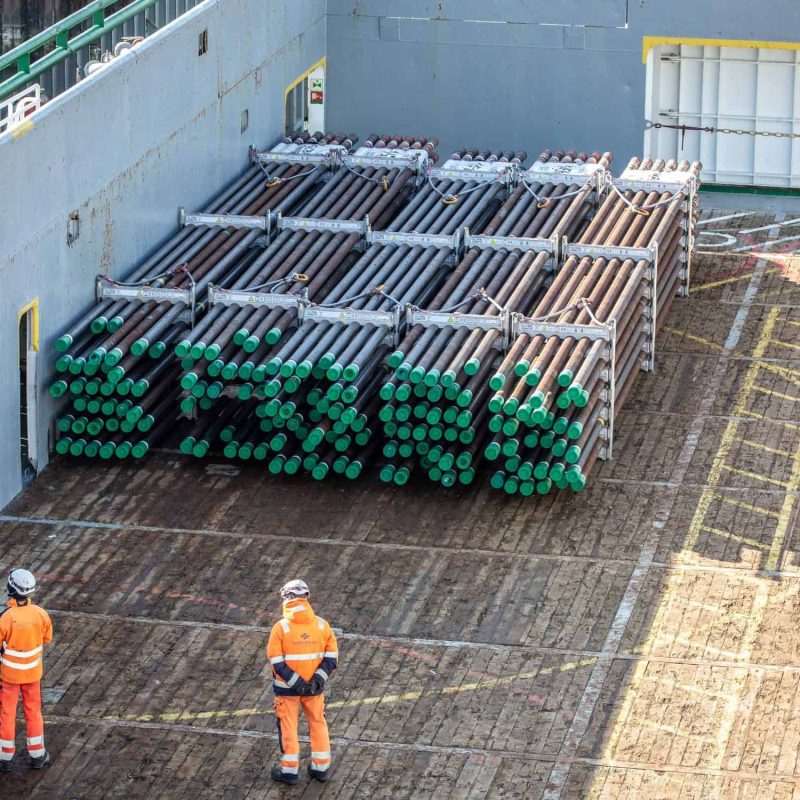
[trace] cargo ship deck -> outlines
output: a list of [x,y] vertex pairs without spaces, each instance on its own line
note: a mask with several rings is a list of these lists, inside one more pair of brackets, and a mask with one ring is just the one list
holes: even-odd
[[[789,798],[800,792],[800,638],[796,633],[800,602],[800,258],[792,215],[704,210],[700,224],[690,298],[676,300],[658,344],[655,375],[643,374],[616,421],[615,458],[593,474],[585,492],[534,498],[509,497],[485,487],[446,490],[415,481],[401,489],[374,480],[353,484],[280,479],[223,459],[195,462],[165,451],[140,463],[56,461],[0,515],[0,568],[29,564],[42,580],[39,601],[52,612],[57,635],[44,664],[46,735],[53,762],[47,770],[2,776],[3,794],[34,798],[263,798],[267,797],[508,798]],[[279,787],[268,776],[278,750],[264,643],[278,612],[278,586],[296,576],[311,583],[314,607],[339,631],[341,662],[327,698],[336,772],[330,783]]]

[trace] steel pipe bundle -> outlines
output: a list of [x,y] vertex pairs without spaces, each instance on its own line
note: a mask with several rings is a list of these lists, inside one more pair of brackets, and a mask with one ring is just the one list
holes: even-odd
[[[690,227],[694,210],[686,208],[685,194],[626,192],[623,198],[612,192],[581,238],[579,243],[644,248],[658,244],[657,285],[652,287],[653,264],[645,260],[613,258],[569,257],[531,316],[546,317],[554,324],[588,325],[615,320],[614,388],[610,388],[610,347],[606,342],[544,335],[518,337],[488,384],[494,392],[488,403],[492,438],[485,450],[486,458],[503,466],[492,476],[492,485],[513,494],[547,493],[553,488],[583,490],[588,474],[608,444],[612,393],[614,414],[625,401],[640,370],[653,368],[652,327],[663,324],[663,314],[652,315],[653,291],[660,309],[666,308],[676,293],[682,275],[688,214]],[[628,168],[689,171],[699,177],[700,164],[651,162],[633,159]]]
[[[391,355],[388,364],[396,369],[381,391],[382,398],[388,401],[379,412],[388,441],[382,453],[389,460],[381,472],[382,479],[403,483],[418,463],[432,479],[450,487],[457,481],[467,484],[473,481],[476,467],[483,456],[488,395],[487,382],[500,351],[503,335],[499,330],[424,327],[420,325],[410,328],[400,348]],[[552,253],[503,248],[469,250],[427,308],[434,310],[456,308],[464,314],[497,315],[499,311],[528,313],[544,291],[552,270]],[[484,230],[485,235],[548,239],[572,236],[584,226],[592,195],[591,186],[576,187],[556,182],[528,186],[522,182],[508,197]],[[531,169],[542,163],[598,163],[608,167],[610,155],[544,152]]]
[[[386,328],[367,323],[344,326],[335,321],[313,325],[303,324],[288,335],[247,375],[256,379],[239,388],[238,396],[245,401],[253,395],[265,401],[255,409],[261,416],[262,443],[280,451],[270,462],[270,470],[295,471],[300,465],[318,479],[331,472],[356,477],[365,463],[363,450],[372,452],[371,439],[378,430],[378,391],[383,378],[383,364],[389,351]],[[324,295],[324,306],[373,311],[411,302],[426,302],[444,282],[451,252],[447,247],[400,245],[372,245]],[[502,184],[454,181],[435,187],[426,186],[413,196],[391,224],[391,231],[450,235],[466,225],[480,233],[499,202],[503,189]],[[457,159],[507,163],[511,153],[454,153]],[[453,204],[443,202],[443,195],[463,194],[463,200]],[[253,436],[252,423],[246,423],[248,436]],[[304,262],[298,265],[308,275]]]
[[[372,135],[355,151],[355,136],[317,134],[283,142],[254,164],[209,205],[215,221],[196,216],[134,272],[124,287],[194,288],[198,304],[191,315],[182,299],[103,299],[58,340],[52,395],[70,400],[58,422],[58,453],[101,458],[140,458],[157,445],[172,445],[199,459],[214,452],[230,459],[259,462],[270,474],[359,477],[372,464],[382,480],[402,486],[417,471],[443,486],[472,484],[485,460],[492,466],[491,485],[510,494],[544,494],[558,488],[580,491],[597,460],[611,456],[613,417],[627,397],[640,370],[652,368],[654,336],[684,280],[695,210],[680,182],[685,174],[699,175],[700,164],[631,160],[621,182],[597,195],[611,155],[545,152],[525,171],[525,153],[460,150],[436,171],[435,140]],[[328,164],[324,153],[299,163],[285,157],[307,143],[342,144]],[[648,185],[645,170],[665,175],[658,191],[629,189]],[[263,219],[263,229],[237,221],[239,216]],[[617,248],[605,255],[588,247]]]
[[[140,456],[166,436],[179,411],[179,370],[171,352],[181,334],[188,329],[187,307],[182,303],[104,299],[56,341],[58,377],[49,389],[54,397],[70,396],[74,407],[58,425],[65,435],[66,419],[82,420],[86,410],[92,414],[92,429],[102,430],[107,438],[97,447],[81,438],[66,443],[66,435],[58,447],[75,455],[103,456],[115,445],[114,454]],[[214,280],[233,279],[254,264],[259,252],[252,247],[258,232],[214,229],[183,228],[127,278],[126,286],[184,288],[193,282],[200,302],[209,283]],[[299,165],[278,165],[267,181],[261,168],[253,165],[209,206],[209,213],[262,214],[269,210],[292,212],[310,195],[323,188],[321,169],[303,171]],[[94,396],[105,398],[140,398],[158,413],[156,421],[146,432],[147,436],[129,447],[124,435],[134,433],[121,427],[115,438],[108,435],[115,431],[115,416],[102,412],[108,403],[95,410]],[[352,143],[345,135],[319,137],[327,142]],[[157,405],[146,396],[152,385],[154,397],[169,397]],[[278,150],[291,149],[293,143],[285,142],[277,146]],[[81,397],[86,401],[86,409],[74,408],[82,406]]]

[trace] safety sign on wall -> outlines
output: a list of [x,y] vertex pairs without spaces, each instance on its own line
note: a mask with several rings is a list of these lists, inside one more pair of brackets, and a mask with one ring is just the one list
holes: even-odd
[[310,104],[324,104],[324,99],[323,78],[312,78],[310,82],[310,98],[309,100]]

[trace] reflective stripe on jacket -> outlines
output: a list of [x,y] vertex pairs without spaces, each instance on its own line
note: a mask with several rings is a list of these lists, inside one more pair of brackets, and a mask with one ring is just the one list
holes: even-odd
[[273,687],[276,694],[297,696],[295,687],[299,679],[309,681],[316,674],[325,682],[336,668],[338,660],[338,649],[336,639],[328,622],[314,614],[309,602],[304,599],[293,599],[283,605],[283,618],[273,626],[267,646],[267,656],[272,667],[274,676]]
[[9,683],[18,684],[34,683],[41,680],[43,672],[42,665],[43,647],[52,640],[53,633],[51,619],[45,610],[29,601],[22,605],[18,605],[16,600],[9,600],[8,607],[0,615],[0,679]]

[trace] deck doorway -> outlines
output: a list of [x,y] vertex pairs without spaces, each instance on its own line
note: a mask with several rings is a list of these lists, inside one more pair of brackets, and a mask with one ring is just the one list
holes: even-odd
[[37,436],[36,425],[37,415],[36,410],[37,390],[36,374],[38,342],[38,305],[34,302],[22,310],[19,317],[19,398],[20,420],[20,458],[21,478],[23,486],[30,484],[37,474]]

